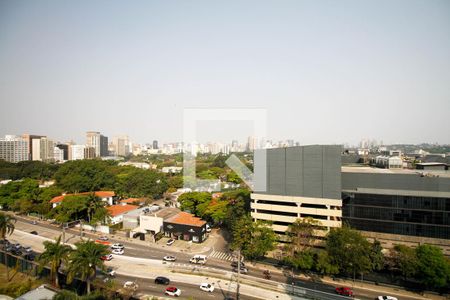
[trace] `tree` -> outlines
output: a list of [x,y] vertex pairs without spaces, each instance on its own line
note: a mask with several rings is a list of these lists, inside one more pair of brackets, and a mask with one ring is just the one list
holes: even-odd
[[[16,219],[15,218],[3,213],[0,213],[0,237],[3,241],[3,245],[5,245],[6,237],[6,235],[10,235],[14,232]],[[7,260],[7,256],[5,252],[4,254],[4,260],[6,268],[6,276],[8,282],[9,280],[9,270]]]
[[70,282],[75,277],[79,277],[81,280],[86,281],[87,287],[87,294],[90,294],[91,290],[91,283],[95,278],[97,269],[105,270],[105,266],[103,260],[101,260],[101,256],[107,255],[108,251],[106,245],[98,244],[92,241],[83,241],[75,244],[77,248],[70,256],[70,261],[68,271],[68,281]]
[[309,249],[300,252],[296,252],[291,256],[287,256],[284,261],[288,264],[300,270],[311,270],[314,265],[314,253]]
[[247,215],[234,224],[232,231],[233,240],[232,245],[232,249],[240,249],[242,254],[248,259],[254,259],[264,257],[268,251],[275,249],[275,244],[277,239],[275,233],[268,223],[260,221],[253,222],[251,216]]
[[167,181],[164,175],[152,170],[146,170],[135,168],[126,168],[124,173],[117,174],[117,178],[116,189],[120,195],[130,197],[150,197],[154,199],[160,198],[168,188]]
[[50,275],[53,282],[56,287],[59,287],[59,281],[58,277],[59,269],[62,263],[67,263],[69,256],[73,249],[69,246],[61,243],[61,235],[56,240],[56,242],[44,241],[44,252],[39,256],[38,260],[40,264],[40,270],[47,265],[50,265]]
[[55,174],[55,178],[58,186],[68,192],[74,193],[100,190],[113,188],[115,183],[115,177],[112,171],[112,167],[110,162],[98,160],[78,160],[74,161],[69,161],[63,164]]
[[191,213],[201,217],[204,213],[208,207],[208,206],[211,201],[211,194],[206,192],[191,192],[189,193],[184,193],[178,197],[178,201],[181,205],[181,210],[185,211],[186,210],[190,211]]
[[357,231],[346,226],[333,229],[327,234],[326,249],[331,259],[331,263],[337,265],[340,272],[348,274],[353,274],[354,277],[356,273],[361,274],[366,273],[372,269],[372,263],[370,259],[370,254],[371,244]]
[[326,274],[331,275],[339,273],[339,269],[337,265],[333,264],[332,260],[326,251],[320,251],[317,255],[315,261],[316,261],[315,268],[319,273],[324,275]]
[[[96,224],[99,221],[104,222],[105,218],[102,219],[104,220],[97,220],[93,218],[95,213],[99,211],[107,211],[105,207],[104,203],[100,198],[95,195],[95,193],[90,193],[87,200],[87,211],[88,223],[92,225],[92,224]],[[98,214],[98,216],[101,216],[105,214],[103,214]]]
[[416,254],[415,249],[412,248],[405,245],[395,245],[391,252],[390,256],[393,263],[393,270],[399,270],[403,276],[405,280],[409,277],[414,277],[416,273],[418,266],[418,262]]
[[376,271],[382,270],[384,266],[385,258],[382,252],[382,248],[381,243],[377,240],[375,240],[372,244],[371,250],[369,256],[370,254],[370,258],[372,265],[372,270],[378,270]]
[[417,247],[416,250],[416,255],[418,260],[418,264],[417,275],[423,284],[428,288],[435,288],[439,289],[447,287],[450,285],[450,263],[448,259],[444,256],[441,249],[437,247],[430,245],[425,244]]
[[287,234],[289,239],[289,243],[287,247],[289,251],[291,256],[294,257],[295,253],[303,251],[310,248],[314,237],[314,231],[316,227],[321,225],[320,221],[314,219],[310,217],[305,217],[307,218],[298,219],[293,223],[288,226]]
[[64,200],[55,208],[50,211],[50,216],[55,218],[58,222],[63,223],[76,220],[83,219],[87,220],[88,216],[88,212],[89,196],[83,195],[69,195],[64,197]]

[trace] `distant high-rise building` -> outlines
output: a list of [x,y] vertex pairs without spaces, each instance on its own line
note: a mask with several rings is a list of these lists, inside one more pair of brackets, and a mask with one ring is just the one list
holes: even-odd
[[24,134],[23,133],[22,138],[27,140],[28,142],[29,147],[28,148],[29,153],[28,154],[28,160],[35,160],[33,159],[32,146],[33,140],[38,139],[40,139],[46,136],[36,135]]
[[84,149],[84,158],[87,159],[92,159],[96,157],[97,157],[96,154],[96,149],[94,147],[90,147],[86,146]]
[[70,145],[69,148],[69,160],[80,160],[84,159],[86,145]]
[[0,139],[0,159],[10,162],[15,163],[23,161],[29,160],[29,139],[21,137],[12,135],[6,135],[4,139]]
[[153,142],[153,149],[158,149],[158,142],[159,141],[155,140]]
[[253,136],[249,136],[248,138],[247,147],[247,151],[253,151],[257,149],[258,147],[258,141],[257,137]]
[[63,155],[63,160],[65,161],[69,160],[69,144],[63,144],[59,143],[55,146],[58,148],[62,151]]
[[49,139],[46,137],[41,137],[39,138],[34,138],[33,137],[31,146],[32,148],[31,154],[32,160],[37,161],[50,162],[54,161],[54,149],[55,145],[54,141]]
[[55,146],[54,149],[54,161],[57,162],[63,162],[64,160],[64,151],[58,147]]
[[124,135],[126,136],[115,136],[112,141],[113,148],[114,152],[112,153],[117,156],[126,156],[130,154],[131,147],[128,136]]
[[107,156],[109,155],[108,148],[108,139],[107,137],[100,134],[100,132],[93,131],[90,131],[86,132],[86,143],[87,147],[93,147],[94,149],[94,153],[95,157]]

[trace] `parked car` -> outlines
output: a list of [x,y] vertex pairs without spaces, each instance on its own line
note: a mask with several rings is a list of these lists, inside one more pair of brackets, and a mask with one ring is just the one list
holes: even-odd
[[156,277],[154,282],[156,283],[154,284],[162,284],[166,285],[170,284],[170,279],[166,278],[168,277],[159,276],[157,277]]
[[32,252],[32,248],[28,246],[29,247],[24,247],[22,251],[25,253],[31,253]]
[[112,254],[108,254],[108,255],[101,256],[100,258],[105,261],[109,261],[113,259],[113,258]]
[[335,290],[336,293],[340,295],[347,296],[353,296],[353,292],[351,288],[347,287],[337,287]]
[[112,254],[118,255],[122,255],[124,254],[124,250],[122,249],[116,249],[118,248],[112,250]]
[[36,256],[33,252],[31,253],[29,253],[25,255],[24,256],[25,259],[30,261],[34,261]]
[[98,238],[100,239],[99,240],[103,241],[107,241],[110,239],[106,236],[102,236]]
[[37,225],[37,220],[36,222],[35,220],[30,223],[33,225]]
[[110,246],[112,247],[110,248],[115,249],[122,249],[122,250],[124,249],[124,245],[119,243],[116,243]]
[[201,283],[200,285],[200,289],[207,292],[213,292],[214,290],[214,285],[207,283]]
[[22,247],[20,243],[17,243],[12,246],[17,250],[21,249]]
[[106,272],[106,276],[107,275],[111,277],[114,277],[116,273],[116,272],[115,270],[111,268],[107,268]]
[[145,213],[149,213],[150,211],[151,210],[147,207],[143,209],[144,214]]
[[38,232],[36,231],[31,231],[30,234],[37,235],[38,235]]
[[17,256],[21,256],[24,254],[18,249],[13,248],[11,251],[11,254]]
[[126,289],[129,289],[135,291],[138,289],[138,285],[134,282],[130,281],[126,281],[128,282],[125,282],[123,287]]
[[165,261],[176,261],[176,257],[174,256],[164,256],[163,259]]
[[174,239],[169,239],[166,244],[167,246],[171,246],[175,241]]
[[165,294],[171,296],[175,296],[177,297],[181,295],[181,290],[173,286],[169,287],[167,287],[165,291]]
[[395,297],[391,296],[379,296],[375,299],[382,300],[399,300]]

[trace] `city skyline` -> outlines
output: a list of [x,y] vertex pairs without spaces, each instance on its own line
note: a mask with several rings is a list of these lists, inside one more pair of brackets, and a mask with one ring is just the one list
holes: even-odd
[[[295,139],[304,144],[355,144],[362,138],[369,137],[389,143],[432,143],[449,144],[450,74],[450,5],[448,1],[407,1],[362,3],[348,0],[340,3],[297,1],[279,5],[274,2],[256,2],[216,4],[201,1],[193,3],[135,2],[132,6],[116,1],[87,3],[49,2],[45,5],[34,2],[3,1],[0,6],[0,134],[44,133],[56,139],[72,138],[78,142],[82,141],[85,131],[96,130],[111,136],[125,132],[140,144],[155,139],[166,142],[182,140],[182,117],[184,108],[267,108],[268,138],[275,140]],[[217,127],[204,126],[205,140],[219,140]],[[228,127],[236,139],[245,139],[251,132]]]

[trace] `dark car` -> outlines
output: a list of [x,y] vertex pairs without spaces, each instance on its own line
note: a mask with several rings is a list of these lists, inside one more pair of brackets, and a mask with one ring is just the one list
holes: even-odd
[[162,284],[166,285],[170,284],[170,279],[169,279],[165,277],[159,276],[155,278],[155,284]]
[[18,256],[22,256],[23,254],[20,250],[16,249],[13,248],[11,252],[12,255]]
[[25,259],[30,261],[34,261],[36,256],[34,253],[29,253],[24,256]]
[[38,232],[36,231],[31,231],[30,234],[37,235],[38,235]]
[[[238,261],[233,261],[231,264],[231,265],[233,268],[237,268],[238,266]],[[243,262],[241,262],[240,265],[241,269],[243,267],[245,267],[245,263]]]

